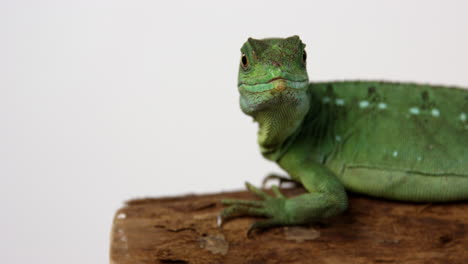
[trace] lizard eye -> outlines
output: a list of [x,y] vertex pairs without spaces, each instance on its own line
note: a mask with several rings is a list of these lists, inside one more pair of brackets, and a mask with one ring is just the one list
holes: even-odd
[[244,54],[242,54],[241,59],[241,64],[243,68],[247,68],[248,66],[248,60],[246,55]]
[[302,58],[304,63],[305,63],[307,58],[307,54],[305,50],[303,52]]

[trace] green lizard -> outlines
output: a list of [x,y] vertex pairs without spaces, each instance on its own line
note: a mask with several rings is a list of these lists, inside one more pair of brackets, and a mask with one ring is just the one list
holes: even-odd
[[324,219],[342,213],[348,206],[346,190],[394,200],[421,202],[442,202],[468,199],[468,90],[452,87],[435,86],[420,84],[370,81],[350,81],[309,83],[307,71],[305,46],[297,35],[286,39],[275,38],[259,40],[250,38],[242,47],[238,81],[241,110],[259,123],[258,142],[263,157],[275,162],[288,173],[292,181],[302,184],[308,192],[290,199],[282,194],[277,186],[272,187],[274,197],[246,182],[247,189],[262,200],[245,200],[227,199],[222,202],[230,206],[221,211],[218,224],[237,216],[260,216],[268,219],[253,223],[249,231],[277,226],[304,224]]

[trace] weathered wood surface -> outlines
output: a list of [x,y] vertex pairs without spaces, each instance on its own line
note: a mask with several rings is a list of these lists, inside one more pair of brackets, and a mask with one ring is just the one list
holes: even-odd
[[[236,192],[207,195],[193,195],[173,198],[145,199],[130,201],[116,213],[112,229],[110,252],[111,263],[118,264],[153,263],[189,263],[193,264],[226,263],[245,263],[249,264],[278,263],[338,263],[438,263],[463,264],[468,263],[468,202],[444,204],[415,204],[386,201],[351,195],[349,212],[327,222],[303,227],[282,227],[255,234],[252,239],[246,238],[246,232],[254,218],[239,218],[226,223],[222,228],[217,228],[216,217],[222,206],[219,201],[223,198],[240,198],[253,199],[252,195],[245,192]],[[301,189],[284,190],[285,194],[294,195],[300,193]]]

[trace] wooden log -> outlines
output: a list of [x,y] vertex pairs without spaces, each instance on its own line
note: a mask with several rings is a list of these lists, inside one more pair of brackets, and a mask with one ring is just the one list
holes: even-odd
[[[254,234],[252,238],[246,238],[246,232],[255,218],[238,218],[225,223],[222,228],[218,228],[216,218],[222,207],[220,199],[227,198],[255,199],[249,192],[234,192],[208,195],[190,195],[181,197],[131,200],[115,214],[111,237],[110,258],[112,264],[161,263],[188,263],[192,264],[229,263],[265,264],[270,263],[400,263],[438,263],[463,264],[468,263],[468,203],[425,204],[403,203],[376,199],[350,194],[350,208],[346,213],[326,222],[307,226],[280,227]],[[302,188],[282,190],[286,195],[296,195],[303,192]]]

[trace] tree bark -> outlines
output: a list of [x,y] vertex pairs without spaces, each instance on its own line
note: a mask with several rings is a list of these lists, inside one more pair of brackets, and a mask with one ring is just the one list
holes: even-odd
[[[217,215],[223,207],[219,200],[226,198],[254,199],[252,194],[245,192],[234,192],[205,195],[190,195],[171,198],[143,199],[130,201],[116,213],[112,229],[110,251],[110,259],[112,264],[158,263],[187,263],[196,264],[225,263],[246,263],[250,264],[277,263],[414,263],[468,263],[468,203],[422,204],[394,202],[354,195],[350,195],[350,208],[346,213],[322,223],[317,223],[306,226],[280,227],[261,232],[254,233],[252,238],[247,238],[246,233],[251,223],[257,219],[251,217],[234,219],[224,224],[222,228],[217,228]],[[296,195],[305,191],[299,188],[282,190],[287,195]]]

